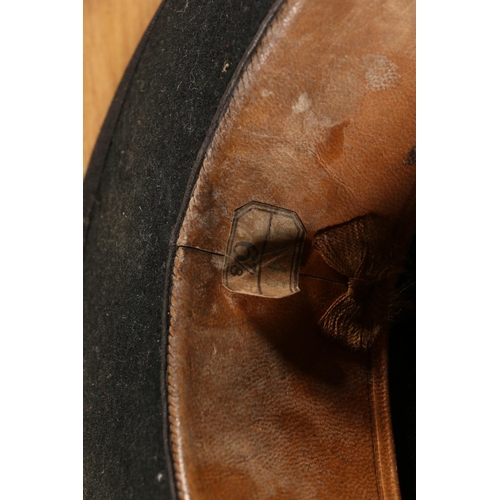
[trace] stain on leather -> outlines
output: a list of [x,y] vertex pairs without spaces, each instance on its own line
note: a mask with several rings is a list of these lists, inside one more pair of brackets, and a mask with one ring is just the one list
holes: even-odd
[[410,151],[405,162],[406,165],[411,166],[416,164],[416,146],[414,146]]
[[328,169],[343,152],[344,138],[344,130],[349,124],[349,120],[336,126],[330,128],[325,141],[320,143],[317,148],[317,152],[316,157],[317,161],[322,168]]
[[398,66],[389,60],[388,58],[381,54],[371,54],[363,57],[363,63],[368,89],[377,91],[384,90],[396,86],[398,79],[399,79]]

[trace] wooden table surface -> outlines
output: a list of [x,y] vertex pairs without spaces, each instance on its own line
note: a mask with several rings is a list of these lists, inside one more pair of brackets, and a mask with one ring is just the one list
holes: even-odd
[[83,160],[83,170],[85,174],[94,145],[107,112],[119,83],[129,62],[142,36],[162,0],[83,0],[84,12],[84,117]]

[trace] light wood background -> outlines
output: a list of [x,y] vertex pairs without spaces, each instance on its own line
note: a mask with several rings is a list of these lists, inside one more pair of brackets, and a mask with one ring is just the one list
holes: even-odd
[[84,30],[84,124],[83,153],[83,171],[85,175],[92,151],[101,127],[118,85],[131,58],[142,36],[162,0],[83,0]]

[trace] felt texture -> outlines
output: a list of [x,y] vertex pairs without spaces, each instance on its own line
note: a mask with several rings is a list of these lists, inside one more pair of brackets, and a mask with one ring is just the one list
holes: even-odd
[[154,23],[130,65],[110,110],[93,155],[84,188],[84,499],[172,499],[176,497],[169,457],[164,448],[163,423],[160,376],[161,366],[162,305],[170,234],[176,221],[192,168],[218,105],[235,69],[273,3],[269,0],[246,2],[235,0],[196,2],[169,0],[161,5]]

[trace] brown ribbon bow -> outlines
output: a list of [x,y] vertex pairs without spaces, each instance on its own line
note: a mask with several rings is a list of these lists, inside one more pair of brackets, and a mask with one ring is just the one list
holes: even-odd
[[382,218],[372,214],[368,214],[350,221],[318,232],[313,239],[313,245],[321,254],[329,266],[348,278],[347,291],[332,303],[320,320],[320,325],[324,333],[355,349],[365,349],[371,346],[383,327],[389,320],[395,271],[395,267],[392,262],[391,241],[387,229],[387,224]]

